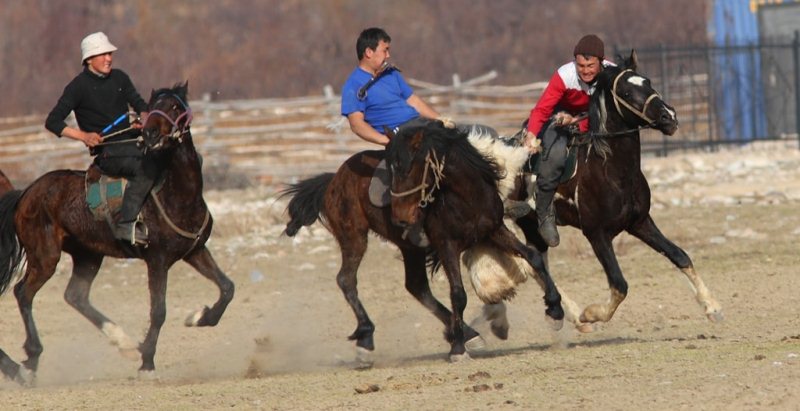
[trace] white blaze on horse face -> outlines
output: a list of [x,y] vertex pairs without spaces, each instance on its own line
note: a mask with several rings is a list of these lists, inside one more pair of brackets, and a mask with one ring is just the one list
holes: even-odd
[[676,120],[676,113],[665,105],[664,108],[664,110],[668,112],[673,120]]
[[627,81],[632,84],[639,87],[643,86],[646,80],[644,77],[638,76],[631,76]]

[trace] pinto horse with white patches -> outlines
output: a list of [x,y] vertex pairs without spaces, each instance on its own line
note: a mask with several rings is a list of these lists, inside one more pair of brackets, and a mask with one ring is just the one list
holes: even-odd
[[[576,306],[561,293],[566,319],[574,323],[580,331],[590,331],[592,323],[609,321],[628,293],[628,287],[614,253],[611,241],[621,232],[626,231],[666,257],[685,274],[693,289],[696,299],[712,322],[722,320],[722,309],[693,267],[692,261],[685,252],[662,234],[650,215],[650,189],[641,168],[640,129],[650,127],[668,135],[674,134],[679,126],[676,113],[651,86],[650,80],[636,72],[637,64],[636,55],[633,51],[620,67],[607,67],[598,76],[596,88],[590,103],[590,133],[576,136],[574,144],[578,145],[576,174],[558,188],[555,203],[558,224],[577,227],[590,243],[606,274],[610,288],[610,296],[607,302],[588,305],[578,316]],[[543,252],[547,252],[547,246],[538,234],[537,219],[533,212],[515,221],[523,230],[527,241]],[[499,328],[507,327],[502,302],[497,305],[488,305],[483,313]],[[507,262],[494,267],[505,267],[511,270],[524,266]],[[494,255],[494,259],[508,258],[503,255]],[[514,277],[524,278],[524,274]]]
[[[63,251],[72,256],[73,272],[64,295],[66,301],[106,335],[125,354],[134,354],[142,360],[140,372],[147,376],[155,370],[154,359],[158,337],[166,316],[165,302],[168,269],[181,258],[219,288],[219,298],[211,308],[205,307],[187,318],[186,326],[213,326],[217,324],[234,294],[234,285],[219,268],[205,245],[211,233],[212,219],[202,196],[203,186],[200,157],[194,147],[190,130],[191,108],[186,104],[188,85],[182,84],[152,92],[142,131],[142,141],[149,155],[155,156],[163,171],[163,181],[159,190],[151,192],[141,210],[149,229],[149,247],[138,249],[115,239],[108,222],[95,219],[86,203],[86,172],[63,170],[52,171],[39,178],[23,191],[14,190],[0,198],[0,293],[9,286],[22,262],[27,259],[26,271],[14,289],[27,334],[24,349],[28,357],[20,367],[0,350],[0,371],[8,377],[22,383],[28,382],[31,373],[36,371],[43,348],[33,319],[33,298],[54,273]],[[105,256],[143,259],[147,265],[150,296],[150,325],[141,344],[130,338],[123,329],[97,310],[89,301],[90,289]]]
[[[546,315],[558,329],[564,315],[557,290],[550,277],[540,253],[519,241],[503,223],[503,208],[497,185],[502,176],[494,159],[483,156],[471,143],[466,133],[445,127],[439,121],[422,126],[402,128],[396,135],[389,133],[391,140],[385,151],[364,151],[351,156],[335,174],[322,174],[290,186],[284,193],[292,196],[287,208],[290,218],[286,230],[287,235],[294,236],[301,228],[322,220],[339,244],[343,262],[336,280],[357,319],[357,328],[348,339],[356,341],[359,362],[371,366],[371,354],[374,350],[374,326],[359,298],[357,287],[357,271],[367,248],[368,235],[371,231],[395,244],[403,255],[406,289],[445,325],[445,337],[451,346],[449,357],[452,362],[468,357],[466,345],[481,345],[481,336],[462,321],[467,297],[462,283],[459,257],[464,251],[477,244],[485,244],[501,252],[521,257],[537,276],[543,289]],[[375,207],[369,200],[369,184],[378,164],[384,157],[391,173],[391,207]],[[431,291],[426,272],[426,256],[441,264],[449,282],[451,311],[438,301]],[[421,223],[430,241],[430,248],[424,249],[412,243],[404,237],[404,227]]]

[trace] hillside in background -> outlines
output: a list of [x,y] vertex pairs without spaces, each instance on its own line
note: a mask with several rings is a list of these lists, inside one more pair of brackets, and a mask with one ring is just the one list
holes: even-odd
[[174,0],[167,3],[151,0],[22,1],[0,0],[0,90],[0,117],[48,112],[66,84],[80,69],[80,39],[92,31],[105,31],[120,50],[115,54],[115,66],[127,70],[146,99],[150,89],[188,79],[195,97],[209,92],[214,100],[320,94],[326,83],[338,90],[356,61],[355,40],[361,29],[371,26],[383,26],[393,38],[393,60],[410,77],[448,84],[454,72],[466,79],[495,69],[500,74],[498,84],[518,84],[546,79],[557,65],[569,59],[573,45],[583,33],[596,32],[606,41],[609,54],[613,45],[641,47],[658,44],[705,43],[708,1],[686,0],[643,2],[636,0],[578,0],[557,2],[541,0],[408,1],[314,0]]

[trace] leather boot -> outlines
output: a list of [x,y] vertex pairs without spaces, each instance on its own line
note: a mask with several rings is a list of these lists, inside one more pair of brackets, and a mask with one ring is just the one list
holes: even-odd
[[556,247],[560,242],[560,240],[556,225],[553,202],[555,191],[545,191],[538,187],[536,188],[536,210],[538,221],[538,230],[541,237],[549,247]]
[[114,234],[115,238],[117,239],[135,246],[146,246],[148,243],[147,231],[143,224],[136,221],[132,221],[128,222],[119,222],[115,225]]

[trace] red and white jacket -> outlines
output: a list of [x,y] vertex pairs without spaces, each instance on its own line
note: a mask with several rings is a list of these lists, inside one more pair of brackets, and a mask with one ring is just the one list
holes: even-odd
[[[581,80],[578,74],[574,60],[559,67],[550,80],[535,106],[531,111],[527,127],[528,131],[538,136],[542,127],[552,115],[559,111],[565,111],[574,116],[587,111],[589,106],[590,96],[594,91],[594,85],[589,85]],[[582,132],[588,131],[588,117],[579,122],[579,127]],[[615,64],[607,60],[603,60],[603,67],[612,66]]]

